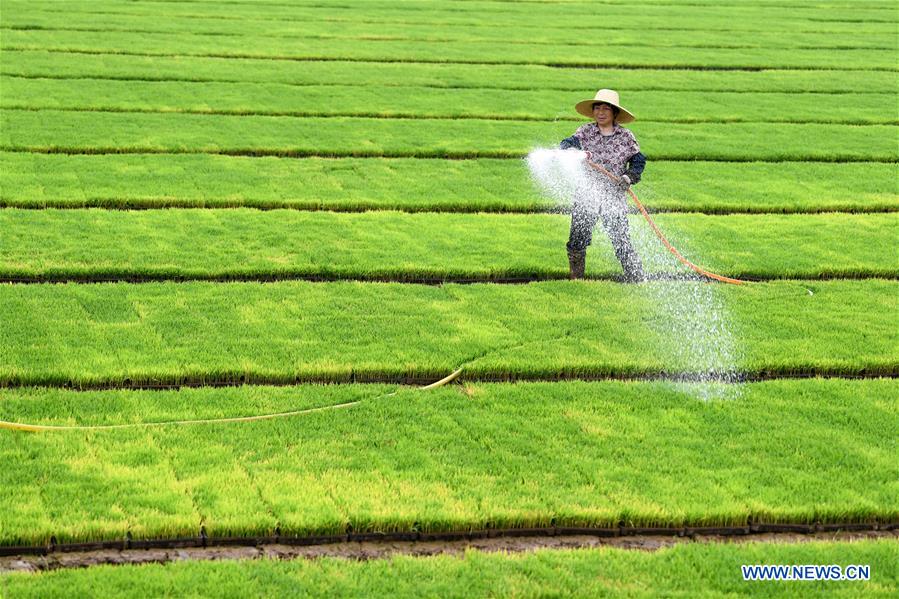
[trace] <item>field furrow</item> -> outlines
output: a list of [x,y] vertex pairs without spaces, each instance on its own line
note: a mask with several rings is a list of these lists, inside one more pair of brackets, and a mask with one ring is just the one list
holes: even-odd
[[[210,153],[234,155],[416,157],[467,158],[485,157],[520,158],[537,146],[556,146],[560,139],[571,135],[576,126],[569,122],[518,122],[469,119],[462,121],[354,118],[350,117],[316,118],[127,113],[8,110],[3,111],[0,149],[11,151],[79,153]],[[716,124],[636,123],[632,127],[649,159],[750,161],[761,160],[871,161],[895,162],[898,158],[895,126],[865,125],[779,124],[771,127],[760,137],[758,124],[740,123]]]
[[0,73],[28,77],[95,78],[140,80],[282,83],[297,85],[344,85],[360,91],[358,82],[363,79],[369,86],[423,86],[450,89],[456,88],[572,91],[583,95],[601,79],[611,87],[636,91],[707,91],[764,93],[830,93],[857,96],[869,93],[896,93],[896,74],[884,71],[759,70],[749,71],[618,69],[569,69],[530,65],[498,65],[406,64],[327,61],[315,62],[189,57],[147,57],[112,54],[68,54],[56,52],[5,50],[6,60],[0,61]]
[[[866,281],[778,282],[737,286],[682,282],[641,284],[546,282],[523,285],[447,285],[439,287],[373,283],[169,283],[78,285],[0,285],[0,316],[7,324],[0,332],[0,384],[96,386],[249,382],[437,380],[463,365],[467,377],[491,379],[630,377],[731,370],[753,377],[796,374],[899,375],[897,348],[899,283],[870,279]],[[682,334],[702,345],[711,344],[721,356],[682,348]]]
[[[4,89],[0,108],[211,114],[295,116],[301,117],[346,116],[385,118],[413,118],[569,121],[582,122],[587,120],[570,109],[584,94],[575,92],[561,93],[557,90],[453,90],[453,103],[446,103],[446,90],[429,87],[370,87],[300,86],[254,83],[206,83],[31,79],[2,77],[0,83]],[[802,94],[702,92],[654,92],[633,92],[629,96],[628,109],[644,122],[697,123],[749,122],[864,124],[899,124],[899,119],[892,107],[893,94],[861,94],[853,97],[853,111],[846,111],[844,94],[806,93]]]
[[[568,265],[564,250],[570,219],[562,215],[413,214],[382,212],[351,214],[320,212],[232,210],[173,210],[137,212],[30,210],[0,210],[0,280],[46,280],[273,279],[307,278],[415,281],[539,279],[567,279]],[[899,214],[708,216],[694,214],[660,215],[655,219],[679,250],[713,271],[739,278],[899,277],[899,254],[885,250],[899,235]],[[686,271],[663,250],[640,215],[631,216],[631,230],[648,271],[655,273],[681,273]],[[608,240],[598,230],[589,259],[588,277],[619,276],[621,270]]]
[[563,595],[573,597],[618,596],[624,588],[632,595],[661,596],[692,595],[700,581],[707,594],[727,595],[745,593],[750,584],[760,593],[784,594],[796,587],[797,582],[746,582],[738,575],[746,564],[838,564],[848,577],[862,575],[848,566],[865,563],[870,580],[825,580],[800,582],[804,591],[848,598],[860,594],[895,594],[899,585],[893,565],[898,558],[896,543],[890,540],[867,540],[858,542],[840,541],[788,544],[686,544],[651,552],[611,548],[528,552],[520,555],[471,551],[459,555],[419,557],[396,555],[384,560],[350,560],[340,557],[292,561],[267,559],[254,562],[203,561],[163,564],[108,566],[8,576],[8,589],[18,597],[62,597],[72,594],[100,593],[106,596],[127,594],[136,585],[148,593],[186,595],[201,587],[208,590],[208,597],[246,596],[255,593],[278,597],[298,593],[311,597],[357,596],[397,598],[428,596],[458,597],[507,595],[512,588],[520,596]]
[[[0,152],[0,205],[28,207],[87,207],[129,208],[194,207],[249,207],[352,211],[385,209],[411,211],[480,212],[527,212],[557,210],[561,207],[535,187],[523,161],[487,159],[450,161],[435,159],[392,159],[254,158],[203,154],[181,155],[71,155]],[[633,189],[651,210],[727,213],[854,211],[899,211],[899,195],[895,182],[895,165],[880,163],[771,163],[671,162],[650,160],[641,183]]]
[[523,64],[607,67],[739,68],[743,69],[780,68],[896,71],[895,49],[826,49],[751,47],[742,48],[660,46],[623,44],[603,46],[601,51],[594,47],[564,44],[518,44],[505,41],[410,41],[386,39],[347,40],[343,39],[300,39],[257,37],[213,36],[159,33],[135,33],[79,31],[7,30],[3,34],[2,50],[52,50],[60,52],[112,53],[152,56],[205,56],[247,58],[271,58],[301,60],[334,60],[490,64]]
[[[0,434],[3,489],[42,486],[46,504],[41,514],[11,506],[0,530],[1,544],[45,544],[52,534],[60,543],[104,539],[193,537],[202,522],[211,537],[272,535],[277,526],[283,536],[375,531],[427,531],[550,526],[661,526],[744,525],[748,522],[889,522],[896,519],[895,409],[885,398],[896,393],[896,380],[849,381],[816,379],[751,383],[725,389],[730,399],[708,402],[693,385],[662,383],[584,383],[474,384],[425,392],[413,389],[363,385],[98,392],[38,389],[0,391],[0,420],[55,424],[137,423],[277,412],[358,401],[350,407],[252,423],[167,426],[90,432],[12,433]],[[160,477],[171,466],[179,470],[183,492],[176,492]],[[185,496],[194,496],[200,521]],[[78,499],[85,491],[92,495],[89,504]],[[274,512],[266,515],[260,496]]]

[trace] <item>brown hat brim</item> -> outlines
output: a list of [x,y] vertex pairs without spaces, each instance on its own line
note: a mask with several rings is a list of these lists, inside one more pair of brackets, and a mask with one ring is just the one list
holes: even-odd
[[593,119],[593,104],[598,103],[606,103],[614,106],[620,110],[619,114],[616,120],[617,123],[624,124],[635,121],[635,116],[631,113],[622,107],[604,100],[589,99],[580,102],[576,104],[575,108],[578,113],[589,118]]

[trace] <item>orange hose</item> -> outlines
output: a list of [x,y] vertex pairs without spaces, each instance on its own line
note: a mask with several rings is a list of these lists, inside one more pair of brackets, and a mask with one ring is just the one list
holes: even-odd
[[[631,188],[628,188],[628,193],[657,236],[669,251],[682,263],[694,271],[708,278],[722,282],[732,284],[744,284],[746,281],[715,274],[700,267],[689,261],[672,246],[652,219],[645,208]],[[587,164],[616,183],[620,183],[620,178],[611,173],[600,165],[593,162],[588,159]]]

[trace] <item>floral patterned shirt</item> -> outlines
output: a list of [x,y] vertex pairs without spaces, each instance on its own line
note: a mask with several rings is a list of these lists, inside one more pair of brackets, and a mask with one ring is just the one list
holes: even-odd
[[614,174],[619,176],[626,173],[628,161],[636,154],[640,153],[640,147],[635,137],[631,131],[615,123],[612,135],[604,136],[596,123],[587,123],[578,128],[574,134],[580,143],[581,149],[591,153],[593,161],[599,164]]

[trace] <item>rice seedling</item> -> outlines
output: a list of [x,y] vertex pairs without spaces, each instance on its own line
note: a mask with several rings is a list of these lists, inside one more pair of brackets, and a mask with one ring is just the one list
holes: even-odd
[[[475,158],[480,157],[519,158],[538,146],[553,146],[574,131],[573,123],[475,120],[403,120],[368,118],[313,118],[136,113],[6,110],[3,114],[0,149],[33,152],[98,153],[214,153],[239,155]],[[757,134],[757,124],[746,123],[713,124],[636,123],[632,127],[650,159],[747,161],[768,160],[867,161],[896,161],[895,127],[879,125],[780,124],[762,139]],[[805,141],[814,135],[814,146]],[[321,139],[329,140],[324,148]]]
[[332,39],[237,36],[215,36],[174,33],[30,30],[11,29],[4,32],[2,50],[51,50],[61,52],[133,54],[143,56],[210,56],[244,58],[267,58],[297,60],[351,60],[441,63],[502,64],[523,64],[606,67],[707,68],[811,68],[844,69],[863,64],[863,70],[894,70],[896,48],[846,48],[836,52],[831,48],[792,48],[787,52],[778,47],[759,46],[730,48],[635,45],[624,43],[603,46],[602,57],[597,57],[597,47],[572,45],[567,43],[525,44],[507,40],[495,41],[428,41],[385,39]]
[[[563,247],[571,220],[565,215],[410,214],[383,211],[349,214],[326,212],[182,209],[137,212],[33,210],[0,210],[0,278],[33,280],[178,279],[278,278],[305,277],[432,281],[470,279],[568,278],[568,266]],[[694,214],[663,214],[654,219],[684,251],[714,270],[738,278],[899,277],[899,256],[888,251],[899,229],[899,214],[755,215],[706,216]],[[598,235],[590,254],[588,275],[614,277],[621,269],[608,242]],[[640,214],[631,216],[631,230],[647,227]],[[655,271],[683,272],[660,263]]]
[[[561,93],[557,90],[527,90],[456,89],[453,93],[454,103],[444,103],[446,90],[430,87],[367,87],[363,90],[347,87],[253,83],[208,83],[176,81],[166,82],[39,79],[3,77],[0,81],[4,92],[0,107],[32,110],[47,109],[91,111],[292,116],[347,116],[414,119],[431,118],[451,119],[466,118],[509,120],[585,121],[570,108],[584,96],[584,92]],[[831,123],[838,124],[899,124],[899,119],[888,109],[892,94],[860,94],[853,99],[853,111],[846,111],[844,94],[807,93],[803,94],[730,92],[630,92],[627,106],[640,116],[640,122],[703,123],[737,122]]]
[[[559,209],[555,201],[541,194],[521,161],[497,159],[456,160],[392,158],[388,159],[322,158],[291,159],[200,154],[144,155],[65,155],[0,152],[0,205],[28,207],[102,207],[111,208],[230,207],[285,208],[346,211],[383,210],[462,212],[533,212]],[[899,210],[899,195],[896,190],[892,163],[848,163],[758,162],[744,163],[651,161],[636,192],[649,209],[716,213],[813,212],[840,210],[858,212]]]
[[422,86],[450,89],[558,90],[585,93],[601,82],[615,89],[639,91],[691,91],[799,93],[846,93],[847,88],[853,90],[853,97],[866,93],[894,93],[895,75],[887,71],[768,69],[756,71],[669,69],[664,70],[607,68],[599,69],[561,69],[538,65],[490,65],[434,64],[348,61],[301,62],[235,58],[144,56],[109,54],[70,54],[37,50],[6,50],[0,64],[0,73],[25,77],[89,78],[139,80],[280,83],[298,85],[324,85],[356,87],[361,80],[372,86]]
[[[831,6],[783,6],[775,3],[727,6],[704,3],[688,5],[644,5],[639,12],[617,3],[606,4],[601,15],[587,5],[567,3],[563,12],[552,6],[516,6],[510,3],[468,2],[463,5],[441,6],[430,3],[368,3],[364,6],[333,5],[305,6],[269,4],[263,15],[254,4],[217,6],[208,3],[166,7],[167,19],[185,18],[198,19],[289,21],[306,25],[334,22],[355,24],[361,22],[398,25],[419,24],[448,29],[468,25],[488,26],[496,19],[502,19],[512,25],[529,25],[560,29],[584,29],[609,28],[609,19],[616,19],[621,27],[663,27],[699,31],[706,34],[721,30],[795,33],[804,31],[832,33],[851,33],[858,30],[860,21],[867,32],[890,32],[896,7],[852,4],[852,20],[835,18]],[[68,2],[36,3],[8,0],[9,9],[36,15],[48,12],[55,15],[78,13],[124,16],[159,16],[159,7],[122,5],[114,2]]]
[[[201,527],[212,537],[572,526],[704,526],[756,522],[896,524],[895,445],[899,323],[897,280],[815,281],[813,277],[896,277],[896,5],[883,0],[814,5],[763,0],[726,7],[713,0],[629,3],[373,2],[347,4],[206,2],[124,3],[107,0],[3,0],[0,207],[190,208],[148,212],[0,210],[0,277],[39,279],[162,278],[163,282],[38,285],[0,284],[0,420],[57,426],[129,426],[34,433],[0,429],[0,545],[197,536]],[[224,595],[270,592],[422,594],[693,593],[701,582],[711,593],[783,593],[784,585],[748,586],[738,576],[740,562],[871,563],[876,578],[867,584],[823,583],[813,589],[843,594],[895,589],[896,544],[872,543],[795,546],[687,546],[655,554],[591,551],[372,562],[199,564],[0,578],[0,594],[117,593],[136,580],[151,594],[211,589]],[[564,276],[565,215],[533,185],[520,158],[536,147],[555,147],[580,121],[569,107],[598,86],[622,89],[649,165],[637,193],[659,214],[658,222],[681,249],[715,270],[742,277],[801,278],[732,287],[683,280],[624,285],[607,281],[424,286],[407,281]],[[605,278],[619,271],[606,242],[597,234],[587,274]],[[315,410],[251,423],[163,423],[256,416],[295,410]],[[426,392],[414,388],[463,366],[458,384]],[[263,281],[283,277],[355,278],[364,281]]]
[[376,531],[432,531],[555,526],[706,526],[772,522],[889,522],[897,518],[893,437],[897,422],[894,380],[808,379],[744,384],[737,399],[702,401],[693,395],[690,384],[662,382],[467,384],[430,391],[403,389],[389,397],[385,386],[353,385],[181,389],[170,391],[77,391],[61,389],[0,389],[0,420],[65,425],[96,425],[252,415],[359,401],[352,407],[279,419],[236,424],[203,424],[111,430],[28,433],[0,430],[5,515],[0,532],[1,544],[45,544],[52,534],[60,543],[123,538],[129,531],[135,539],[195,536],[202,524],[211,537],[272,535],[277,527],[283,536]]
[[[309,9],[291,11],[290,19],[277,20],[259,10],[245,11],[241,19],[225,19],[194,14],[187,18],[174,16],[149,22],[144,14],[132,15],[120,13],[105,14],[99,24],[96,13],[79,11],[51,12],[23,8],[13,12],[4,21],[3,28],[17,30],[84,31],[100,31],[124,33],[177,33],[181,34],[295,39],[368,40],[374,39],[420,41],[482,41],[545,44],[567,43],[571,45],[597,47],[615,45],[654,46],[653,39],[646,36],[649,31],[664,31],[664,46],[739,48],[765,46],[776,48],[813,48],[841,50],[847,48],[896,48],[896,38],[888,31],[872,31],[860,37],[856,31],[793,30],[788,37],[775,23],[768,27],[754,27],[710,29],[703,24],[674,28],[668,19],[672,16],[683,16],[684,10],[680,9],[655,18],[639,17],[634,22],[633,15],[613,26],[601,21],[595,22],[590,30],[603,32],[602,40],[583,37],[571,40],[571,28],[541,26],[530,14],[513,15],[511,24],[484,23],[470,24],[460,23],[450,27],[437,27],[435,22],[386,22],[364,18],[371,12],[360,6],[355,20],[332,15],[326,21]],[[318,21],[312,26],[298,24],[297,18],[304,14]],[[584,29],[583,21],[577,28]]]
[[[678,339],[665,335],[672,318],[651,291],[667,282],[643,284],[546,282],[520,286],[473,285],[428,287],[400,284],[283,282],[279,283],[178,283],[0,286],[0,316],[6,324],[0,332],[0,383],[22,385],[102,385],[225,382],[267,382],[438,379],[464,364],[466,375],[474,378],[621,377],[681,373],[691,368],[690,356],[679,352]],[[712,295],[729,309],[742,354],[734,367],[746,375],[793,374],[895,374],[899,368],[895,351],[897,330],[896,281],[777,282],[713,288]],[[609,311],[608,306],[627,306],[626,310]]]

